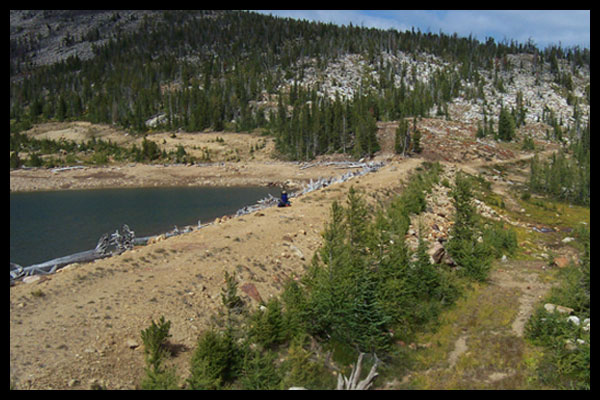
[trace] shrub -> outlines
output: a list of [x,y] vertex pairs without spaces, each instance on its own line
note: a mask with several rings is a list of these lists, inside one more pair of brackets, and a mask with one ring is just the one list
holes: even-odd
[[486,243],[489,247],[490,253],[493,257],[498,258],[505,254],[513,255],[516,250],[518,245],[516,233],[513,228],[505,228],[503,224],[493,224],[492,226],[484,230],[482,235],[484,243]]
[[170,325],[170,321],[165,321],[164,316],[160,317],[158,324],[153,321],[150,327],[141,331],[141,335],[144,346],[146,361],[146,375],[142,381],[141,388],[147,390],[158,390],[162,389],[167,390],[177,389],[179,380],[174,369],[164,369],[162,365],[164,360],[168,353],[168,351],[165,347],[166,342],[171,335],[169,333]]
[[34,167],[40,167],[43,165],[43,161],[39,154],[35,153],[31,153],[29,159],[26,163],[27,166]]
[[167,351],[164,346],[167,340],[170,336],[169,332],[171,321],[165,321],[164,316],[161,316],[157,325],[153,320],[150,327],[141,331],[141,335],[144,346],[144,349],[147,363],[157,370],[167,353]]
[[256,343],[266,348],[272,348],[277,345],[282,343],[285,339],[285,329],[281,303],[278,298],[272,298],[266,305],[258,309],[252,316],[250,322],[250,330],[249,335]]
[[329,389],[335,387],[335,381],[330,371],[321,363],[311,360],[315,356],[312,352],[307,350],[302,346],[305,338],[305,336],[292,341],[289,348],[288,355],[282,369],[286,372],[282,380],[281,387],[284,389],[294,386],[298,386],[306,388],[310,390],[323,389]]
[[[545,348],[544,354],[537,368],[540,380],[543,384],[558,388],[573,389],[590,389],[590,335],[584,331],[578,326],[569,322],[564,314],[556,313],[549,313],[541,306],[529,320],[525,327],[526,337],[534,343]],[[583,340],[583,343],[578,343],[578,340]]]
[[192,357],[191,364],[191,373],[188,383],[192,389],[202,389],[213,390],[222,388],[223,385],[233,382],[239,374],[242,355],[241,349],[236,345],[231,334],[230,330],[220,333],[213,330],[209,330],[202,335],[199,339],[197,347]]

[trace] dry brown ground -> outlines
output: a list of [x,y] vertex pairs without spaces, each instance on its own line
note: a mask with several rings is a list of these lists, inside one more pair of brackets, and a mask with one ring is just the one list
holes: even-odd
[[[293,199],[293,207],[267,209],[130,251],[118,256],[88,264],[68,267],[38,283],[17,285],[10,289],[10,353],[11,377],[19,388],[88,388],[94,381],[108,388],[134,388],[144,372],[143,347],[130,348],[131,340],[141,344],[140,331],[163,315],[172,322],[172,342],[179,350],[176,361],[180,374],[184,376],[199,333],[208,327],[210,318],[220,304],[220,292],[225,271],[236,272],[240,285],[253,283],[264,300],[280,291],[286,278],[302,272],[321,242],[320,234],[328,218],[332,200],[345,201],[348,188],[353,184],[371,196],[384,195],[389,190],[400,190],[400,181],[422,160],[410,159],[402,163],[387,166],[378,172]],[[246,301],[255,305],[255,301],[245,296]]]
[[[87,389],[96,384],[111,389],[135,388],[144,374],[144,359],[140,331],[162,316],[171,321],[171,343],[176,350],[174,360],[180,376],[187,376],[190,358],[199,334],[210,326],[211,317],[221,304],[220,294],[225,271],[235,272],[241,287],[247,284],[254,285],[264,300],[280,292],[286,279],[302,273],[321,242],[321,233],[330,215],[330,205],[334,200],[344,201],[351,185],[364,192],[370,200],[386,198],[390,192],[401,192],[402,180],[423,161],[416,158],[399,160],[386,153],[380,157],[390,161],[380,171],[295,198],[290,208],[272,208],[212,225],[200,230],[129,251],[121,255],[87,264],[70,266],[33,284],[19,284],[10,288],[10,364],[11,380],[17,388]],[[53,172],[49,170],[10,171],[11,190],[22,190],[118,186],[260,184],[304,181],[311,178],[341,175],[346,170],[318,167],[301,170],[298,163],[273,162],[262,159],[202,167],[120,166]],[[385,140],[393,131],[389,125],[382,130]],[[257,302],[244,294],[245,301],[255,307]],[[81,135],[87,134],[90,127],[83,125]],[[234,138],[220,134],[231,144]],[[61,130],[55,127],[42,134]]]

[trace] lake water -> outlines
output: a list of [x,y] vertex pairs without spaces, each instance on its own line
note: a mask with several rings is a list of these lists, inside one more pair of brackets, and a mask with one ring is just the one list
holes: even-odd
[[271,194],[275,197],[279,197],[279,189],[262,187],[229,187],[225,188],[158,188],[73,190],[48,192],[10,193],[10,261],[25,266],[94,248],[103,233],[112,233],[126,223],[138,238],[171,231],[176,226],[180,228],[187,225],[197,225],[199,219],[204,224],[220,216],[234,213],[239,209]]

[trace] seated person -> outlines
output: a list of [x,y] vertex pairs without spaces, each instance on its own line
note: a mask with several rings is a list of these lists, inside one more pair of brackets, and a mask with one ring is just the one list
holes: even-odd
[[286,191],[282,191],[281,196],[281,198],[278,204],[278,207],[286,207],[291,206],[291,204],[288,199],[287,193]]

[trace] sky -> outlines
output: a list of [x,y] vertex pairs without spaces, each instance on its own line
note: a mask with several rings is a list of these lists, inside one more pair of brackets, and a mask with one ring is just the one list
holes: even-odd
[[590,10],[255,10],[255,11],[276,16],[325,22],[329,22],[340,25],[349,25],[383,29],[409,30],[413,27],[424,33],[437,33],[442,32],[449,35],[456,33],[460,37],[472,36],[484,43],[490,36],[498,43],[506,40],[509,44],[511,40],[524,44],[530,39],[540,49],[553,45],[560,45],[564,48],[575,46],[590,49]]

